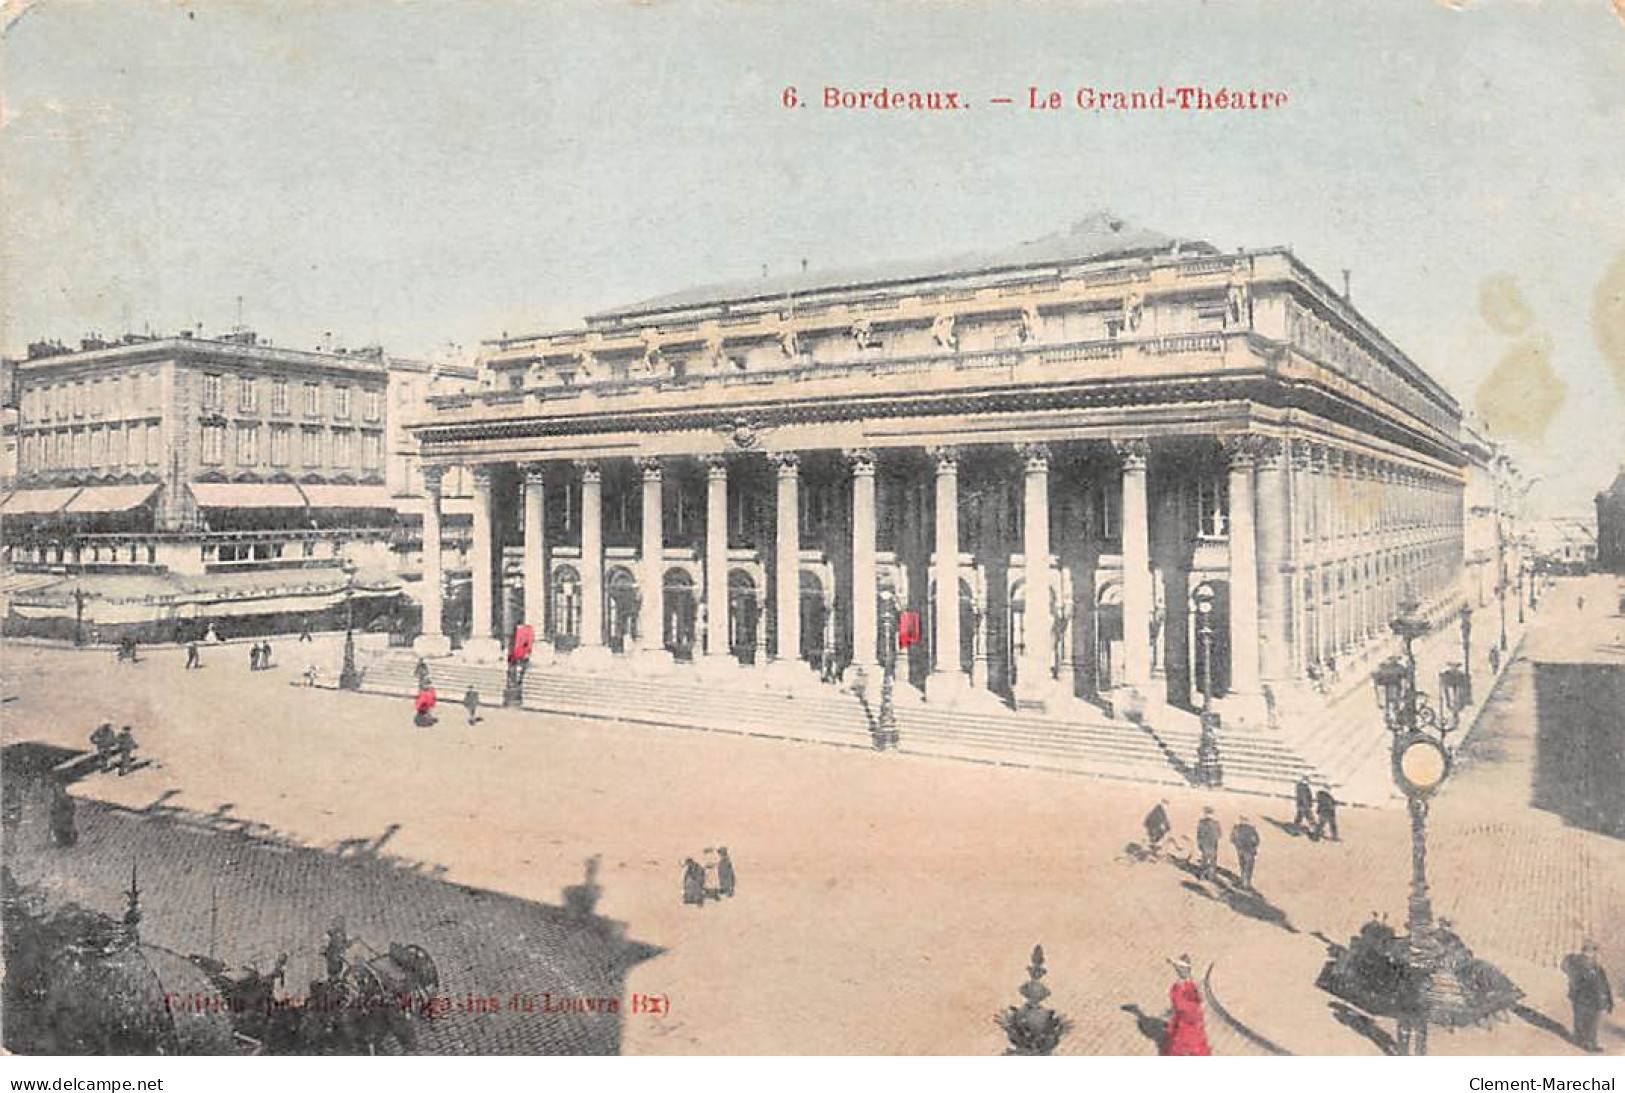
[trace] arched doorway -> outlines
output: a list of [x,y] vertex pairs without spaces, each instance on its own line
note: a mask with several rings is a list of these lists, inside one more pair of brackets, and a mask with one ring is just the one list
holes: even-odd
[[[1221,697],[1230,692],[1231,681],[1230,605],[1228,580],[1211,579],[1202,581],[1193,588],[1188,607],[1190,663],[1190,702],[1193,707],[1202,705],[1204,683],[1210,687],[1213,698]],[[1205,620],[1199,606],[1204,599],[1211,605]],[[1208,632],[1204,641],[1204,630]]]
[[743,664],[755,663],[757,648],[757,634],[760,624],[760,609],[756,583],[750,574],[742,570],[734,570],[729,574],[728,583],[729,607],[729,648],[733,656]]
[[1101,697],[1125,683],[1123,656],[1124,631],[1121,581],[1114,581],[1105,585],[1097,595],[1094,613],[1095,677],[1095,694]]
[[823,584],[817,573],[803,569],[800,574],[800,658],[821,667],[825,656],[826,629],[829,613],[827,609]]
[[665,573],[663,585],[663,631],[665,648],[679,660],[692,660],[695,650],[695,632],[696,600],[694,580],[684,569],[672,568]]
[[638,621],[640,596],[635,575],[625,566],[614,566],[608,571],[606,584],[605,617],[609,647],[616,652],[626,652],[630,642],[638,637]]
[[564,651],[580,644],[581,611],[581,583],[578,571],[573,566],[563,565],[555,571],[552,586],[552,636],[556,647]]
[[[962,578],[957,581],[960,622],[959,629],[959,655],[957,669],[968,674],[974,665],[977,624],[974,592],[969,582]],[[931,663],[934,669],[942,668],[942,662],[935,649],[937,597],[937,588],[934,578],[930,587],[930,600],[928,616],[924,623],[928,632],[922,636],[931,652]]]

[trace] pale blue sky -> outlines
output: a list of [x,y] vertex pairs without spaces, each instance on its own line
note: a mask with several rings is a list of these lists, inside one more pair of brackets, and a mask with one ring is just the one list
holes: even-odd
[[[1513,278],[1568,394],[1543,441],[1522,446],[1548,508],[1582,510],[1625,455],[1625,393],[1610,375],[1589,325],[1595,286],[1625,246],[1625,30],[1605,0],[1482,0],[1457,11],[1425,0],[1322,3],[593,3],[206,0],[197,4],[43,0],[11,24],[4,38],[4,253],[0,255],[0,345],[133,327],[228,326],[242,295],[246,322],[285,345],[313,345],[323,331],[409,353],[577,321],[582,313],[703,282],[867,261],[984,248],[1047,233],[1104,206],[1147,226],[1227,247],[1289,245],[1333,284],[1351,267],[1355,304],[1470,406],[1481,380],[1518,340],[1491,330],[1478,312],[1479,285],[1490,276]],[[1134,87],[1194,82],[1287,90],[1286,110],[1256,115],[1032,115],[985,100],[1041,87]],[[779,93],[790,83],[812,98],[823,84],[961,89],[975,105],[950,117],[785,111]]]

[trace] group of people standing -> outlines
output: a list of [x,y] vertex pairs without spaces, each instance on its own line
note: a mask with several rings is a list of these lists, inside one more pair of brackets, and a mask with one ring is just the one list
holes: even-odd
[[272,667],[272,650],[270,642],[266,641],[255,643],[250,647],[250,670],[266,670]]
[[705,848],[703,866],[691,857],[685,859],[683,870],[683,902],[689,905],[702,906],[709,901],[733,896],[736,888],[736,874],[727,847]]
[[[1199,856],[1198,868],[1202,877],[1210,881],[1217,879],[1222,827],[1211,806],[1205,806],[1196,827],[1196,843]],[[1253,889],[1253,876],[1261,840],[1257,829],[1244,814],[1231,828],[1230,842],[1237,856],[1241,886],[1249,891]],[[1168,816],[1168,801],[1162,798],[1146,816],[1143,823],[1148,842],[1148,851],[1153,856],[1160,855],[1163,843],[1173,830]]]
[[1300,777],[1295,787],[1294,799],[1295,803],[1294,827],[1317,841],[1328,833],[1331,841],[1339,841],[1337,822],[1337,811],[1338,803],[1330,791],[1329,787],[1323,786],[1318,791],[1313,789],[1307,777]]

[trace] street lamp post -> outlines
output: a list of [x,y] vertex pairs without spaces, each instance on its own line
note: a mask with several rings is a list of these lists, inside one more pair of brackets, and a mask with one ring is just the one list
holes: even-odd
[[883,668],[880,703],[874,734],[874,746],[877,751],[896,747],[899,739],[896,721],[894,697],[898,635],[898,612],[896,594],[889,590],[882,590],[881,597]]
[[1455,974],[1442,960],[1443,948],[1434,926],[1426,872],[1426,821],[1429,800],[1447,778],[1452,761],[1444,740],[1457,727],[1465,696],[1466,673],[1455,664],[1440,672],[1438,711],[1419,690],[1413,641],[1428,632],[1428,624],[1415,614],[1415,601],[1406,601],[1389,627],[1402,641],[1403,652],[1382,662],[1372,674],[1376,697],[1393,740],[1391,762],[1394,779],[1406,797],[1411,822],[1412,874],[1407,913],[1407,963],[1411,972],[1398,1029],[1400,1054],[1426,1055],[1429,1015],[1437,1003],[1462,993],[1457,985],[1448,982]]
[[1213,637],[1212,614],[1214,608],[1215,592],[1209,584],[1203,582],[1192,594],[1198,617],[1198,634],[1202,657],[1202,706],[1199,718],[1200,733],[1198,745],[1196,773],[1198,783],[1214,788],[1222,785],[1223,775],[1218,742],[1218,731],[1221,725],[1220,715],[1212,709],[1212,651]]
[[87,596],[82,587],[76,585],[73,592],[73,596],[75,603],[75,619],[74,642],[75,646],[84,646],[83,623],[84,604]]
[[1466,694],[1465,703],[1472,703],[1471,650],[1472,612],[1471,605],[1464,603],[1459,612],[1459,619],[1462,653],[1462,665],[1465,677]]
[[346,614],[346,628],[343,663],[339,680],[339,688],[356,692],[360,687],[360,676],[356,666],[353,630],[353,602],[356,568],[354,563],[346,561],[342,566],[346,576],[345,596]]

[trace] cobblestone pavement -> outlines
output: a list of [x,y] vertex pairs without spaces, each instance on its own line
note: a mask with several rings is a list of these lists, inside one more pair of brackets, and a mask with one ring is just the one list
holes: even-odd
[[[168,652],[122,674],[64,651],[29,649],[7,656],[21,697],[6,707],[5,738],[79,746],[96,720],[130,721],[158,763],[125,779],[94,775],[75,790],[127,811],[82,811],[88,836],[63,858],[23,855],[54,894],[117,911],[133,856],[153,901],[143,931],[172,930],[181,950],[206,946],[211,885],[218,875],[222,942],[234,959],[315,945],[333,912],[376,945],[397,935],[423,939],[456,989],[499,996],[547,990],[546,965],[568,936],[528,941],[591,856],[601,855],[602,914],[627,925],[627,937],[658,950],[626,970],[623,990],[670,998],[669,1016],[623,1015],[619,1048],[633,1053],[997,1053],[1003,1041],[992,1017],[1013,1002],[1033,943],[1045,944],[1053,1004],[1075,1022],[1063,1053],[1151,1053],[1130,1007],[1164,1010],[1172,956],[1188,951],[1230,1012],[1260,1035],[1296,1053],[1376,1053],[1374,1038],[1340,1021],[1313,981],[1326,955],[1316,931],[1343,942],[1375,909],[1402,923],[1409,876],[1409,828],[1402,810],[1348,810],[1340,842],[1313,843],[1286,833],[1289,806],[1197,791],[1113,784],[1052,774],[493,710],[474,728],[454,709],[432,730],[414,730],[406,701],[288,687],[292,672],[255,673],[229,662],[187,675]],[[1434,1053],[1574,1053],[1550,1021],[1568,1020],[1558,959],[1589,931],[1616,979],[1625,969],[1625,844],[1530,807],[1531,701],[1522,664],[1506,676],[1456,777],[1435,804],[1429,830],[1434,903],[1479,955],[1498,964],[1528,991],[1529,1017],[1433,1038]],[[1123,851],[1160,795],[1186,841],[1203,804],[1212,802],[1225,825],[1249,811],[1264,836],[1255,901],[1189,875],[1173,860],[1138,862]],[[741,871],[736,898],[697,910],[678,900],[681,861],[724,843]],[[541,1050],[560,1046],[484,1019],[450,1026],[435,1050]],[[1258,1051],[1209,1013],[1216,1051]],[[1602,1030],[1607,1050],[1625,1052],[1625,1026],[1616,1018]],[[1543,612],[1538,627],[1574,630],[1575,620]],[[222,832],[240,820],[260,843]]]

